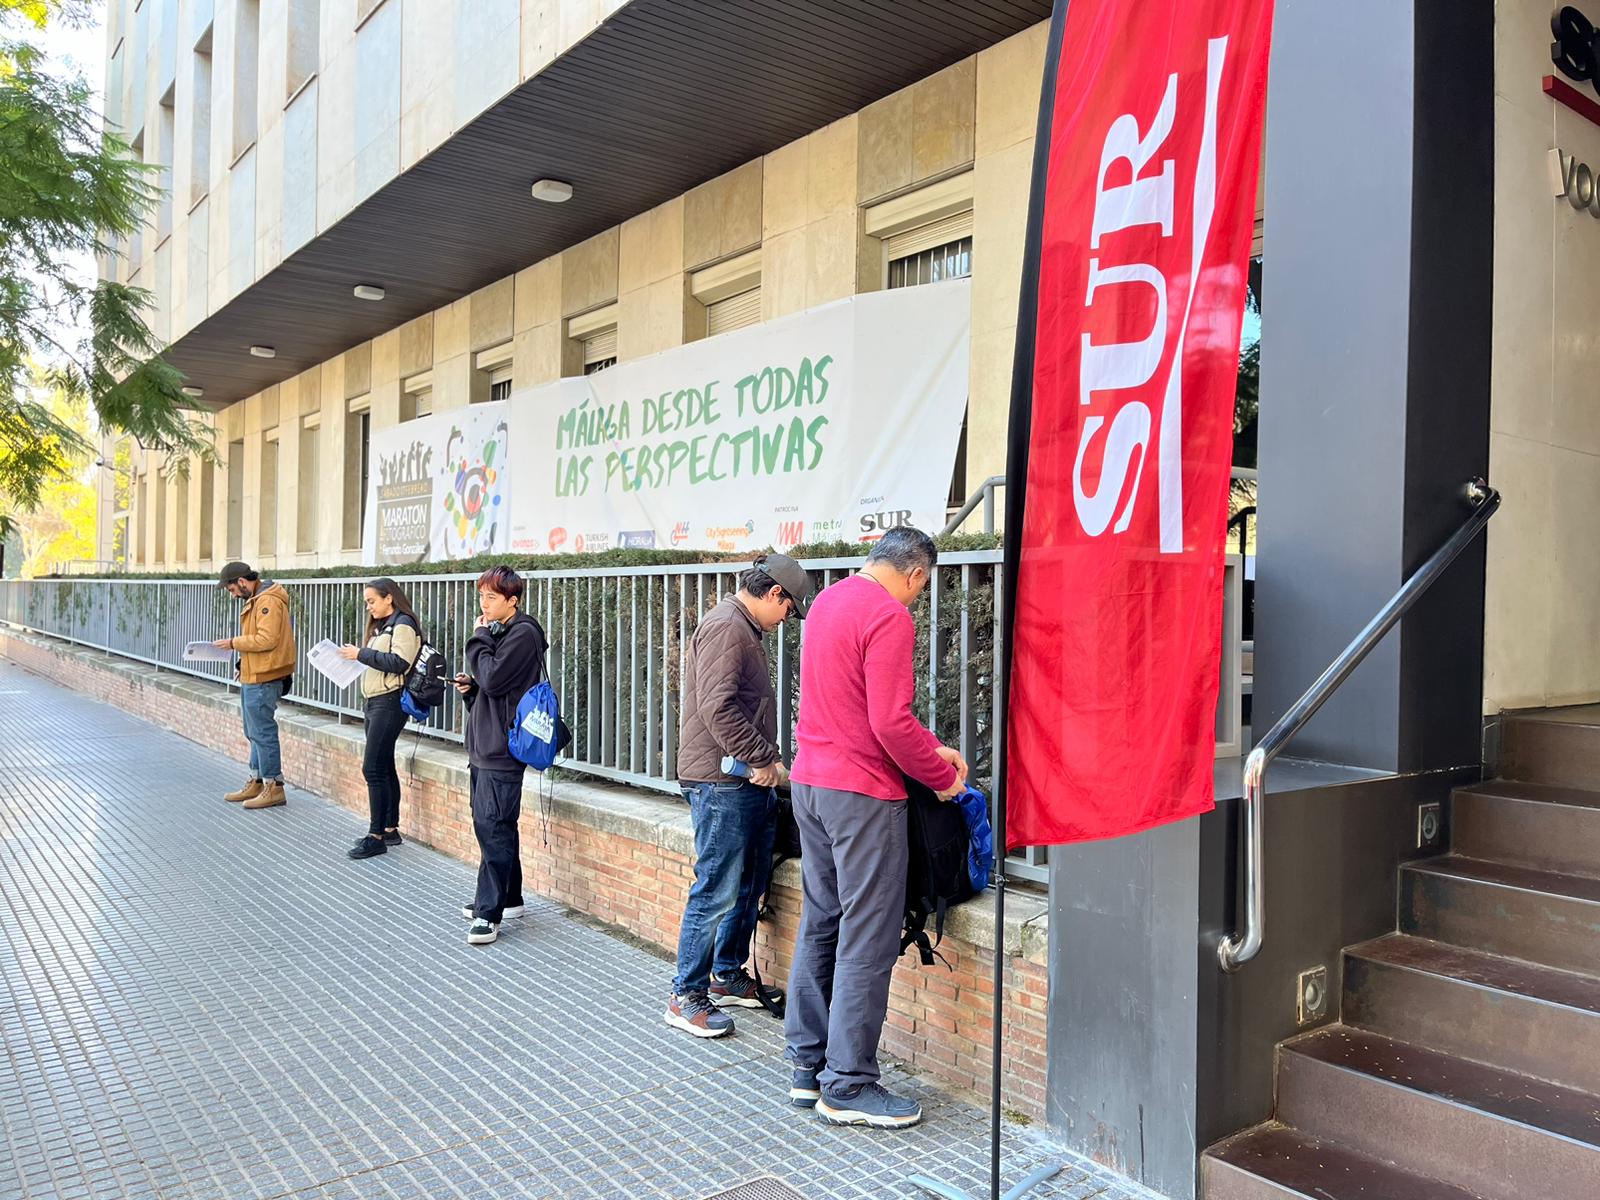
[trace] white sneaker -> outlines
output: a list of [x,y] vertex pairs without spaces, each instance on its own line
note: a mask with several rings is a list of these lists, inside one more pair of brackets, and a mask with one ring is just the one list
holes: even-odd
[[[525,905],[508,906],[503,909],[502,920],[520,918],[525,914]],[[474,903],[470,902],[462,906],[462,918],[472,921],[476,919]]]
[[497,940],[498,932],[498,926],[493,923],[480,919],[475,920],[468,933],[467,940],[469,944],[489,944]]

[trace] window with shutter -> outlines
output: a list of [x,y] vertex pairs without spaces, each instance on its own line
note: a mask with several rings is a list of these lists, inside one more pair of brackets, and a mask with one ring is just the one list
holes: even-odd
[[761,292],[758,286],[743,292],[714,302],[706,306],[707,326],[707,337],[758,324],[761,317]]
[[598,332],[583,340],[585,373],[592,373],[591,369],[598,363],[613,364],[617,357],[617,332],[615,326]]
[[972,212],[968,210],[886,238],[886,251],[889,262],[887,283],[890,288],[912,286],[971,276],[972,270]]

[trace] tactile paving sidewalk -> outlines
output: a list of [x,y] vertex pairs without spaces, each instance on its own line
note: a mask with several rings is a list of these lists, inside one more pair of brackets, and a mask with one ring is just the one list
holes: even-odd
[[[295,788],[286,807],[249,813],[219,799],[245,776],[230,759],[0,662],[0,1198],[183,1198],[187,1200],[534,1197],[697,1200],[763,1174],[779,1177],[811,1200],[921,1196],[903,1180],[919,1170],[987,1196],[987,1113],[911,1077],[886,1080],[923,1101],[924,1125],[903,1134],[833,1129],[788,1106],[779,1026],[763,1012],[739,1016],[737,1037],[697,1043],[661,1023],[670,965],[536,899],[493,947],[468,947],[459,907],[472,891],[472,869],[414,843],[360,864],[344,858],[365,821]],[[1038,1197],[1119,1200],[1147,1193],[1075,1159]],[[1037,1129],[1007,1128],[1008,1181],[1054,1153]]]

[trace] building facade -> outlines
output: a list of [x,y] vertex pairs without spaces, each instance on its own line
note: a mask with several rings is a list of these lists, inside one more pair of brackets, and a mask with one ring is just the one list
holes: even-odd
[[[271,569],[360,563],[367,448],[372,432],[869,291],[971,274],[973,295],[969,408],[952,498],[1002,473],[1028,196],[1049,3],[697,3],[681,0],[111,0],[109,116],[170,182],[170,200],[102,270],[152,289],[155,322],[215,431],[217,458],[179,472],[135,447],[121,488],[104,483],[101,556],[147,572],[202,571],[239,556]],[[1463,520],[1462,486],[1483,475],[1505,496],[1501,515],[1305,728],[1267,801],[1266,949],[1235,975],[1218,969],[1216,944],[1240,925],[1242,809],[1236,763],[1220,765],[1216,813],[1118,842],[1051,852],[1049,1123],[1073,1144],[1172,1196],[1194,1196],[1206,1146],[1284,1110],[1278,1043],[1363,1009],[1373,962],[1346,948],[1395,933],[1412,859],[1449,847],[1425,816],[1452,813],[1453,787],[1532,768],[1514,735],[1523,711],[1600,701],[1600,544],[1588,531],[1600,504],[1600,410],[1591,373],[1600,351],[1600,96],[1584,78],[1597,42],[1569,33],[1600,21],[1600,0],[1553,13],[1534,0],[1278,2],[1259,221],[1261,525],[1255,540],[1254,731],[1265,731]],[[1410,1161],[1431,1138],[1433,1110],[1422,1102],[1369,1130],[1328,1124],[1362,1162]],[[1406,1010],[1453,1013],[1448,968]],[[1542,1035],[1534,1017],[1487,1048],[1447,1044],[1467,1060]],[[529,195],[538,179],[570,183],[572,199],[552,206]],[[1346,1063],[1357,1084],[1344,1112],[1385,1091]],[[1218,1167],[1214,1196],[1307,1194],[1232,1186]],[[1416,1177],[1466,1187],[1441,1158]],[[1566,817],[1593,839],[1600,802]],[[1324,1006],[1306,1008],[1319,970]]]
[[[194,369],[187,347],[297,267],[296,254],[361,217],[361,206],[402,174],[428,170],[428,155],[527,81],[536,80],[624,5],[609,3],[519,4],[502,0],[321,0],[114,0],[110,25],[110,116],[171,185],[152,227],[123,246],[104,273],[152,289],[154,325],[199,387],[204,418],[215,428],[217,459],[176,472],[155,454],[137,454],[121,509],[107,480],[100,558],[122,557],[130,570],[200,571],[237,556],[273,568],[360,563],[367,441],[376,429],[596,369],[866,291],[970,274],[974,291],[969,423],[951,497],[1002,473],[1022,244],[1046,25],[1016,5],[1021,30],[572,244],[421,312],[260,388]],[[348,265],[342,301],[381,325],[398,292],[375,255]],[[274,299],[277,334],[215,339],[241,360],[269,339],[278,364],[295,355],[295,316]],[[351,294],[363,282],[385,287],[386,299],[372,304]],[[593,190],[578,178],[567,210],[593,204]],[[987,25],[961,37],[978,46],[997,32]],[[513,203],[538,211],[521,178]],[[299,324],[316,326],[321,308],[307,307]],[[292,311],[297,291],[291,279],[282,294]],[[493,242],[493,227],[467,235]],[[869,69],[863,87],[883,90]]]

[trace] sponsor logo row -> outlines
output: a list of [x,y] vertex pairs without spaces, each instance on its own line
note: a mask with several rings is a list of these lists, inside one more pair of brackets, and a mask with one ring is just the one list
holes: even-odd
[[[550,552],[598,553],[615,547],[621,549],[654,549],[663,543],[654,530],[624,530],[613,535],[608,532],[570,532],[564,527],[553,527],[549,532],[547,545]],[[773,544],[785,549],[809,540],[818,541],[836,540],[844,537],[845,523],[837,520],[808,522],[801,519],[779,521]],[[857,522],[856,539],[863,542],[877,541],[888,530],[911,524],[911,511],[893,510],[862,515]],[[702,540],[723,551],[737,550],[750,541],[756,530],[755,521],[747,520],[743,525],[707,526],[702,531]],[[674,524],[669,543],[675,547],[685,544],[693,536],[691,522],[679,521]]]

